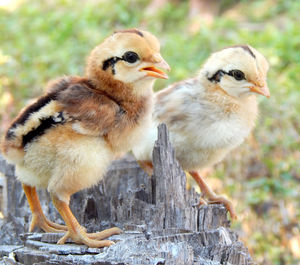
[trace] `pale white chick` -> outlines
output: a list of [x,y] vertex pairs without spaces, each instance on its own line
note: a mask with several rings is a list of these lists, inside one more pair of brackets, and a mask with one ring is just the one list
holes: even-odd
[[252,47],[245,45],[241,45],[226,48],[212,54],[203,66],[199,73],[195,78],[179,82],[155,94],[155,104],[152,123],[144,138],[143,145],[136,146],[133,152],[142,167],[151,174],[151,162],[153,145],[157,135],[157,124],[166,123],[170,132],[171,141],[175,150],[176,157],[184,170],[189,172],[198,184],[204,196],[208,198],[209,203],[223,203],[230,213],[233,219],[237,217],[231,202],[223,196],[219,196],[214,193],[197,171],[211,166],[222,160],[227,153],[242,143],[254,127],[258,112],[256,95],[260,94],[269,97],[269,91],[266,80],[269,66],[264,56]]

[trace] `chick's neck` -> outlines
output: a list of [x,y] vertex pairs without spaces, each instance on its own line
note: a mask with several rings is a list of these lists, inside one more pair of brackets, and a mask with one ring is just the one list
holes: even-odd
[[[123,82],[115,79],[109,74],[104,71],[97,69],[93,69],[93,75],[87,75],[89,81],[91,85],[89,89],[92,89],[94,93],[103,94],[110,98],[123,108],[129,116],[134,117],[135,121],[141,113],[142,114],[146,112],[151,112],[151,107],[153,106],[152,97],[152,93],[151,85],[146,87],[135,87],[131,84],[126,84]],[[135,92],[139,89],[144,92],[139,93]]]
[[95,68],[89,69],[89,72],[87,73],[87,77],[89,81],[91,84],[91,89],[92,89],[94,93],[103,94],[104,94],[118,103],[120,103],[124,101],[131,101],[135,100],[135,97],[132,92],[132,88],[130,85],[126,84],[121,81],[115,79],[109,74],[102,70]]

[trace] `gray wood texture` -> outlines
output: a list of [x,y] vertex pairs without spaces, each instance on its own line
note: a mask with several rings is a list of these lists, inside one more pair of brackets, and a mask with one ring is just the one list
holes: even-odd
[[[86,227],[88,231],[92,232],[115,226],[122,228],[125,233],[109,238],[117,243],[112,247],[100,249],[93,249],[70,242],[61,246],[54,244],[63,235],[46,233],[26,233],[30,220],[30,211],[20,183],[15,180],[13,167],[9,165],[0,156],[0,170],[6,177],[7,185],[7,217],[1,222],[0,241],[0,264],[135,264],[236,264],[247,265],[253,263],[246,247],[239,241],[236,233],[230,229],[230,222],[227,217],[227,210],[221,205],[198,206],[199,195],[193,190],[186,190],[186,180],[185,175],[174,156],[174,151],[170,143],[166,126],[162,123],[158,130],[158,139],[155,144],[153,155],[154,172],[152,176],[148,176],[138,165],[133,157],[129,155],[122,159],[112,163],[103,181],[93,188],[76,193],[71,197],[71,208],[80,223]],[[39,194],[44,212],[53,221],[62,223],[60,216],[54,208],[46,191],[40,191]]]

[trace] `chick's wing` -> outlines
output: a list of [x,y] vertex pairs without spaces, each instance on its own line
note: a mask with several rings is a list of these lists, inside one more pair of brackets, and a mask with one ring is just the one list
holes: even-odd
[[94,136],[100,136],[106,134],[115,127],[123,113],[122,109],[118,103],[104,93],[99,91],[94,91],[83,84],[78,83],[70,86],[65,90],[61,92],[58,99],[62,106],[63,110],[71,120],[73,129],[77,132],[82,134]]

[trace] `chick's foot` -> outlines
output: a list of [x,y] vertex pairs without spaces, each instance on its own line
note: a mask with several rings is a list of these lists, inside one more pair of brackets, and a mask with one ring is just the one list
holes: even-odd
[[[209,200],[206,202],[209,204],[223,204],[227,210],[229,212],[232,219],[237,219],[237,216],[235,210],[231,201],[229,200],[224,196],[214,194],[210,194],[213,196],[207,196]],[[198,203],[201,204],[201,203],[202,202]]]
[[101,232],[95,233],[87,233],[85,228],[80,225],[70,209],[68,203],[59,199],[56,195],[52,195],[52,199],[55,206],[61,215],[65,222],[68,228],[68,230],[64,236],[56,243],[60,244],[64,244],[69,237],[76,243],[80,244],[84,244],[90,247],[97,248],[110,246],[115,244],[112,240],[101,240],[108,237],[112,235],[121,234],[122,230],[116,227],[105,230]]
[[110,240],[101,240],[108,237],[112,235],[121,234],[122,230],[116,227],[109,229],[96,233],[86,233],[84,228],[83,228],[79,226],[78,228],[72,229],[67,232],[66,233],[57,243],[58,244],[64,244],[68,238],[71,238],[75,243],[87,245],[89,247],[95,248],[108,247],[116,243]]
[[54,223],[47,219],[42,210],[36,189],[37,188],[24,184],[23,185],[23,189],[28,201],[32,214],[32,220],[30,225],[29,232],[33,231],[35,227],[40,227],[43,231],[48,232],[61,232],[66,231],[68,230],[66,226]]
[[233,206],[232,202],[225,197],[220,195],[216,195],[213,191],[201,176],[195,171],[190,171],[189,173],[194,179],[197,183],[200,188],[201,192],[202,192],[204,197],[208,199],[208,201],[207,202],[202,198],[200,198],[199,206],[208,203],[209,204],[223,204],[227,210],[229,212],[232,219],[237,219],[237,216]]
[[68,230],[66,226],[58,224],[55,223],[49,220],[42,214],[42,215],[39,213],[33,213],[32,216],[32,220],[30,225],[29,232],[32,232],[36,226],[37,227],[41,228],[43,231],[47,232],[51,232],[55,233],[64,232]]

